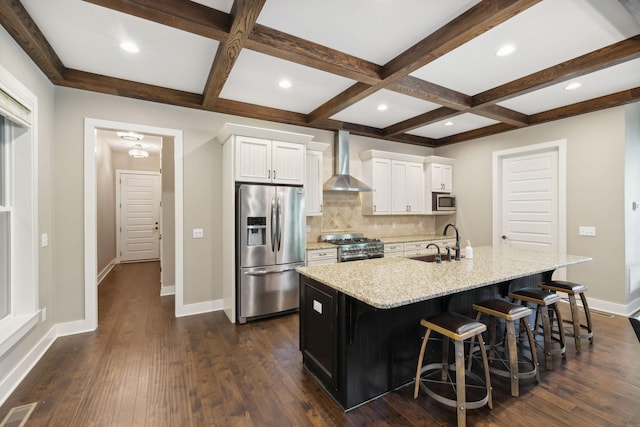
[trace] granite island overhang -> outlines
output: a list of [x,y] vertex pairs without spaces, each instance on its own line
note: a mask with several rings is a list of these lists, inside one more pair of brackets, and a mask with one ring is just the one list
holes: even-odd
[[473,259],[438,263],[430,263],[398,257],[298,268],[300,275],[300,344],[304,365],[343,408],[347,410],[413,381],[422,332],[419,323],[420,319],[447,310],[473,316],[471,307],[473,303],[487,298],[504,297],[510,289],[532,286],[549,279],[556,269],[589,261],[591,257],[553,253],[543,253],[510,249],[506,247],[476,247]]

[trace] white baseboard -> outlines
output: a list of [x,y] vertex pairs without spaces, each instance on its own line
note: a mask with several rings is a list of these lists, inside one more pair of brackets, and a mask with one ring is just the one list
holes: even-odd
[[176,317],[181,317],[211,312],[223,310],[224,308],[223,300],[221,299],[219,300],[212,300],[199,303],[189,304],[184,305],[179,311],[176,311]]
[[56,326],[54,325],[49,331],[18,364],[0,383],[0,407],[8,399],[11,394],[41,358],[57,338]]
[[91,327],[85,319],[73,321],[57,324],[56,327],[57,337],[65,336],[94,331],[96,328]]
[[160,295],[163,296],[175,295],[175,286],[162,286],[161,288]]
[[115,258],[98,274],[97,279],[97,285],[100,285],[101,282],[109,273],[115,266],[117,263],[117,259]]
[[[587,301],[590,309],[626,317],[632,314],[640,308],[640,298],[628,304],[619,304],[593,298],[587,295]],[[579,296],[576,299],[577,306],[582,306]],[[562,301],[568,303],[568,302],[569,301]]]

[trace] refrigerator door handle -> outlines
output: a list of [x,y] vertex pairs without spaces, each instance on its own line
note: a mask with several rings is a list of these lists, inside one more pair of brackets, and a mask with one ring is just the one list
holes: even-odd
[[281,247],[282,233],[282,227],[281,220],[282,222],[281,213],[280,199],[276,197],[277,225],[278,223],[277,230],[277,249],[279,253]]
[[245,275],[254,276],[263,276],[269,274],[276,274],[296,270],[297,267],[287,267],[289,268],[285,268],[276,270],[265,270],[245,271],[244,273]]
[[271,201],[271,225],[270,229],[271,233],[271,247],[273,252],[275,252],[276,242],[277,225],[276,202],[277,199],[274,197]]

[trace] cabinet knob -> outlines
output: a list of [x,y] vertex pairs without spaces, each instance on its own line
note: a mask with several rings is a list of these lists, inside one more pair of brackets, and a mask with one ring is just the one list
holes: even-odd
[[504,240],[507,240],[509,238],[505,235],[503,235],[500,237]]

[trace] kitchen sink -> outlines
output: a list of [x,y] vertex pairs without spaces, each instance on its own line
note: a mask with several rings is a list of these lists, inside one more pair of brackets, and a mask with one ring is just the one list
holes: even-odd
[[[412,257],[409,259],[425,262],[435,262],[436,260],[436,254],[429,254],[431,255],[425,255],[416,257]],[[447,259],[446,252],[442,258],[442,262],[448,262]],[[452,258],[451,262],[455,262],[455,258]]]

